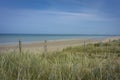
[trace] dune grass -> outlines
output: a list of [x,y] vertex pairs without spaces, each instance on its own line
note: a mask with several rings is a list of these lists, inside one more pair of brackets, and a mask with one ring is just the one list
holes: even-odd
[[44,55],[42,54],[36,54],[28,52],[24,52],[20,53],[16,52],[12,52],[0,53],[0,80],[120,80],[120,64],[118,63],[118,59],[120,56],[120,41],[113,41],[109,43],[103,43],[100,47],[101,43],[92,44],[88,44],[85,46],[69,47],[62,50],[63,51],[49,53],[49,52]]

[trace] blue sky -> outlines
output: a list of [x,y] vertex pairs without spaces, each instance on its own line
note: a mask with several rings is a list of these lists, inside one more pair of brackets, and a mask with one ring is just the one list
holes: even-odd
[[44,33],[49,34],[116,34],[120,35],[120,0],[0,0],[0,33],[24,33],[29,34],[27,33],[40,34]]

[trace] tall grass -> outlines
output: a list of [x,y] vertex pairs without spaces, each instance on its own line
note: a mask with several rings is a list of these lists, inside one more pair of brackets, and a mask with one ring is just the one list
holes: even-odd
[[[103,48],[94,46],[97,44],[88,44],[84,50],[83,46],[74,47],[70,47],[58,52],[48,53],[44,56],[41,54],[36,54],[28,52],[24,52],[20,54],[21,53],[15,52],[0,53],[0,80],[120,80],[120,64],[118,64],[117,58],[119,58],[119,52],[120,46],[117,45],[116,51],[111,52],[109,48],[113,48],[109,46],[108,49],[108,51],[104,50],[107,49],[104,47],[107,47],[103,45]],[[111,45],[115,45],[115,42],[111,42]],[[93,49],[97,49],[99,51],[97,51]],[[99,57],[97,56],[98,54],[99,56]],[[109,55],[110,54],[112,55]]]

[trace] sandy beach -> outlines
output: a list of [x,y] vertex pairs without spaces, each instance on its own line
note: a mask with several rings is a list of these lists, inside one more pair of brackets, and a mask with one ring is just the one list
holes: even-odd
[[[71,46],[76,46],[83,45],[85,43],[86,44],[91,43],[102,42],[106,42],[114,40],[116,40],[120,39],[120,36],[113,36],[115,37],[110,37],[102,39],[72,39],[58,40],[48,40],[47,43],[47,51],[50,51],[48,52],[53,51],[59,51],[63,49],[64,48]],[[43,52],[44,50],[44,45],[45,45],[44,41],[42,41],[38,42],[26,43],[22,42],[22,51],[28,51],[36,53],[39,52]],[[19,47],[18,49],[18,44],[14,44],[10,45],[0,45],[0,49],[1,53],[3,51],[9,51],[7,50],[14,51],[18,51]]]

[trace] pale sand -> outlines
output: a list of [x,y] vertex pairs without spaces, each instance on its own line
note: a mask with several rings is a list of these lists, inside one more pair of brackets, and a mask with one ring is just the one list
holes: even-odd
[[[120,39],[120,36],[116,36],[114,37],[110,37],[103,39],[73,39],[59,40],[53,40],[47,41],[47,51],[50,51],[48,52],[53,51],[59,51],[63,49],[64,48],[71,46],[76,46],[83,45],[85,42],[85,44],[89,43],[104,42],[109,42],[107,41],[111,40],[109,41],[116,40]],[[40,52],[44,52],[44,41],[39,41],[41,42],[26,43],[23,42],[22,45],[22,51],[27,51],[36,53]],[[12,45],[0,45],[0,49],[1,53],[3,51],[18,51],[18,44],[14,44]]]

